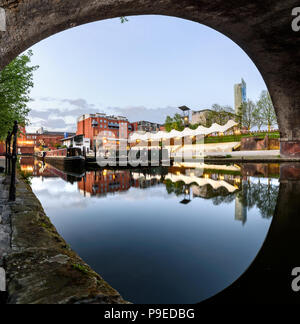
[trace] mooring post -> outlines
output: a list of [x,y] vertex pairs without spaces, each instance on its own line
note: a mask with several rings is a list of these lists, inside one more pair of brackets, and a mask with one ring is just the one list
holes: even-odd
[[15,120],[14,125],[13,131],[12,133],[14,137],[13,142],[13,147],[12,156],[11,160],[12,160],[11,180],[9,196],[9,200],[11,201],[15,201],[16,199],[16,173],[17,153],[17,147],[18,127],[18,122],[16,121]]

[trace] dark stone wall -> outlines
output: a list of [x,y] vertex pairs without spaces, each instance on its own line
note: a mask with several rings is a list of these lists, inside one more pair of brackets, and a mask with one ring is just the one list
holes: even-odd
[[[292,9],[299,6],[299,0],[267,0],[259,1],[245,0],[235,1],[213,0],[87,0],[66,0],[62,1],[52,0],[0,0],[0,7],[6,8],[7,20],[7,32],[0,32],[0,69],[10,62],[13,58],[34,44],[56,33],[78,25],[104,19],[122,16],[149,14],[156,14],[180,17],[204,24],[226,35],[239,45],[251,58],[263,76],[271,95],[277,113],[281,135],[284,142],[290,141],[293,147],[295,142],[300,142],[300,79],[298,75],[300,68],[300,40],[299,33],[294,32],[291,27],[292,19]],[[283,153],[288,156],[289,152],[283,144]]]

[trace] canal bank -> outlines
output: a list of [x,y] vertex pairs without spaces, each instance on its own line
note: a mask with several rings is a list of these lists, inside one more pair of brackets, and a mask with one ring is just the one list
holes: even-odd
[[41,204],[32,191],[30,186],[19,177],[17,183],[16,203],[8,203],[8,184],[3,173],[0,177],[1,194],[0,201],[0,239],[1,265],[5,270],[8,295],[7,304],[72,304],[76,303],[83,304],[127,304],[116,290],[115,290],[95,272],[73,251],[59,234],[46,215]]

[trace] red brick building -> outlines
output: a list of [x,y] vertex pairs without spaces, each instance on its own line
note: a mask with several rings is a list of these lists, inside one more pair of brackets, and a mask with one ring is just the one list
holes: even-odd
[[95,145],[95,141],[97,136],[101,133],[103,137],[110,139],[127,139],[132,133],[137,131],[150,132],[158,132],[162,125],[145,121],[141,121],[130,123],[126,117],[118,116],[109,116],[105,114],[101,113],[96,114],[87,114],[82,116],[78,118],[77,125],[77,130],[76,135],[82,135],[86,138],[89,138],[91,142],[91,150]]
[[74,133],[54,132],[50,132],[45,130],[42,128],[35,133],[26,133],[26,130],[21,133],[24,135],[20,135],[20,144],[25,144],[30,145],[34,147],[34,149],[38,149],[42,147],[48,149],[52,150],[57,149],[57,145],[61,145],[61,140],[65,138],[67,136],[72,136],[76,134]]
[[26,140],[29,141],[33,142],[35,148],[44,147],[42,148],[47,148],[52,150],[57,148],[58,145],[61,145],[61,140],[68,136],[72,136],[76,134],[75,133],[55,132],[50,132],[41,128],[35,133],[26,133]]
[[76,135],[72,133],[67,134],[62,132],[51,132],[47,131],[42,128],[35,133],[27,133],[25,127],[20,127],[20,132],[17,145],[18,145],[18,154],[23,155],[33,155],[35,151],[41,149],[41,148],[53,150],[57,149],[57,145],[61,145],[61,141],[65,136],[72,135]]
[[122,138],[127,139],[130,134],[134,131],[134,127],[128,120],[126,117],[118,116],[109,116],[105,114],[98,113],[96,114],[87,114],[82,116],[78,118],[76,135],[82,135],[86,138],[89,138],[91,142],[91,149],[94,147],[96,138],[100,133],[105,137],[111,139],[117,139]]

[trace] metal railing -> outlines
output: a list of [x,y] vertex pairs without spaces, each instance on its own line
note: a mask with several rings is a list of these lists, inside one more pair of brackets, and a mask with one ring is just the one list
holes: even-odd
[[16,176],[17,154],[17,148],[18,126],[18,122],[16,121],[15,120],[14,125],[12,132],[8,132],[8,135],[6,139],[6,154],[5,165],[6,175],[10,176],[11,177],[10,184],[9,197],[9,201],[15,201],[16,199]]

